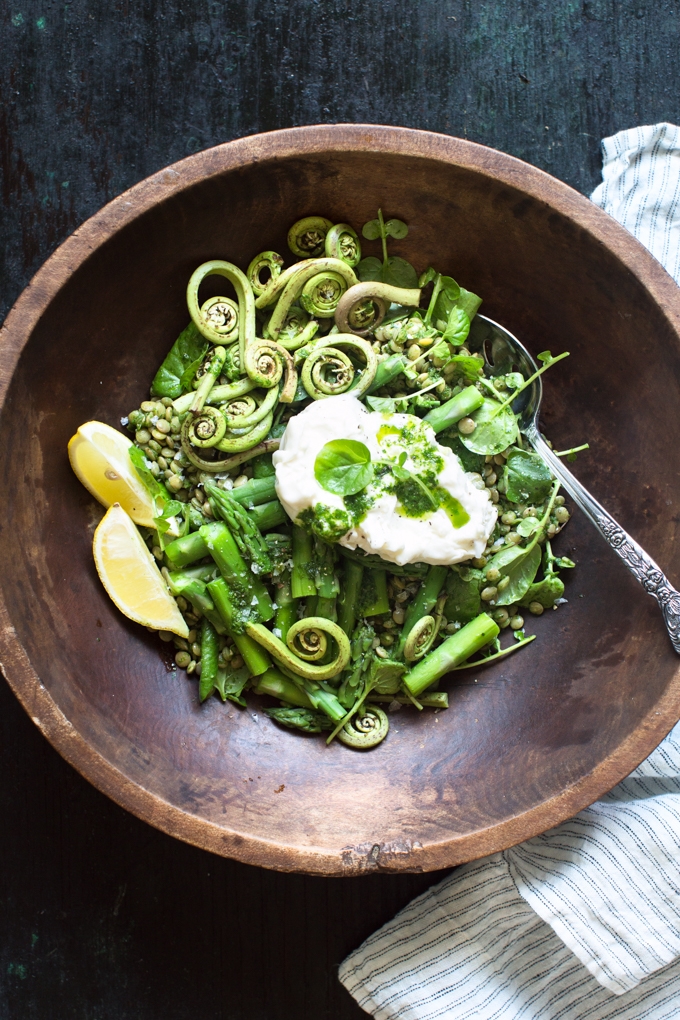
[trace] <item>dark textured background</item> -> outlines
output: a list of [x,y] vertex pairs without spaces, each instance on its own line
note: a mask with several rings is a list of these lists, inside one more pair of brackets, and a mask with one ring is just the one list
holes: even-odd
[[[247,133],[316,122],[365,121],[425,128],[468,138],[519,155],[588,194],[600,179],[599,139],[627,126],[680,118],[680,0],[410,0],[114,0],[0,1],[0,174],[2,185],[1,319],[46,256],[84,219],[131,184],[187,154]],[[0,692],[0,1020],[323,1020],[365,1017],[336,981],[336,968],[344,955],[440,875],[327,880],[271,873],[216,858],[168,838],[125,813],[88,785],[48,746],[3,683]]]

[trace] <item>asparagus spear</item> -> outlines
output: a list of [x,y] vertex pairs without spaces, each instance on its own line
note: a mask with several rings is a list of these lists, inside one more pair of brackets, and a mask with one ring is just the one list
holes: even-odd
[[362,589],[362,582],[364,570],[362,565],[352,560],[345,559],[344,582],[339,601],[338,623],[348,636],[353,633],[357,618],[359,601]]
[[253,478],[240,487],[229,490],[229,494],[233,500],[250,509],[276,499],[275,476],[270,475],[265,477]]
[[192,563],[209,555],[209,550],[200,532],[197,530],[175,540],[165,548],[164,553],[171,570],[175,570]]
[[201,635],[201,668],[199,690],[199,698],[201,702],[205,701],[213,692],[218,669],[218,661],[219,651],[216,630],[208,619],[204,618],[202,622]]
[[293,530],[292,538],[293,542],[293,565],[291,582],[292,586],[292,594],[294,598],[302,598],[316,594],[316,585],[309,573],[307,567],[312,563],[312,536],[301,527],[295,526]]
[[271,599],[262,580],[250,570],[241,555],[234,539],[225,523],[218,522],[202,526],[199,532],[210,554],[215,561],[224,579],[239,592],[241,602],[256,609],[260,619],[267,621],[273,617],[274,611]]
[[500,628],[486,613],[482,613],[445,641],[414,666],[403,678],[404,686],[416,698],[428,687],[448,671],[466,660],[476,652],[495,639],[500,632]]
[[443,404],[429,411],[424,420],[430,424],[436,433],[442,431],[472,413],[480,407],[484,400],[483,394],[473,385],[467,387]]
[[206,481],[204,487],[210,498],[211,505],[216,516],[221,518],[226,522],[242,556],[250,560],[257,568],[257,572],[268,573],[273,569],[267,546],[258,528],[247,511],[226,491],[221,489],[212,482]]
[[276,499],[259,505],[254,506],[248,511],[251,517],[262,533],[270,529],[288,521],[287,515],[280,502]]
[[272,665],[271,659],[265,649],[247,635],[237,630],[238,623],[228,587],[223,577],[208,583],[208,590],[212,598],[229,635],[238,649],[252,676],[258,676],[266,672]]

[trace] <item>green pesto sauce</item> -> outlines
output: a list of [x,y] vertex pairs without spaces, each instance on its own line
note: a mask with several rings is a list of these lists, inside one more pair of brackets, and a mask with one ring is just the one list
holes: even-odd
[[386,424],[386,425],[381,426],[377,433],[377,439],[380,444],[389,435],[401,436],[402,430],[395,426]]
[[351,517],[353,525],[359,524],[365,517],[375,500],[364,490],[354,495],[344,497],[345,506]]
[[318,503],[314,508],[307,508],[299,515],[298,519],[302,525],[316,534],[327,542],[336,542],[352,527],[352,520],[349,513],[345,510],[328,506]]
[[407,479],[396,483],[393,490],[398,500],[398,511],[403,516],[415,518],[422,518],[434,511],[432,501],[420,485],[413,479]]
[[459,528],[469,522],[470,516],[459,501],[448,492],[445,488],[438,486],[435,491],[435,497],[439,499],[440,506],[446,513],[454,528]]

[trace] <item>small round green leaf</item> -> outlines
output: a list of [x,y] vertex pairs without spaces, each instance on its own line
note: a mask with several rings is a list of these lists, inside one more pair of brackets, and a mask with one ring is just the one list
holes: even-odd
[[389,219],[385,225],[385,232],[387,236],[390,236],[396,239],[402,239],[408,235],[408,227],[406,223],[398,219]]
[[363,237],[369,240],[377,240],[381,235],[380,224],[378,219],[377,219],[366,222],[362,228],[362,233]]
[[373,467],[369,450],[363,443],[353,440],[342,439],[331,441],[324,446],[316,457],[314,468],[315,478],[325,490],[341,496],[354,495],[366,487],[373,478]]

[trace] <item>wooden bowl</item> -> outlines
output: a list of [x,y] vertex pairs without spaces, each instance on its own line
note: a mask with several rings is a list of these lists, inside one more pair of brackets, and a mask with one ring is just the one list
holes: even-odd
[[0,653],[7,678],[33,720],[60,753],[101,790],[151,825],[215,853],[272,868],[330,875],[439,869],[500,850],[563,821],[603,794],[649,754],[680,716],[679,660],[672,650],[659,611],[587,522],[577,513],[557,546],[578,563],[567,583],[568,604],[529,622],[539,639],[521,653],[484,670],[461,672],[449,684],[451,707],[446,713],[400,711],[384,744],[366,754],[281,730],[264,715],[256,697],[245,710],[213,700],[199,707],[196,682],[172,668],[166,645],[119,614],[105,594],[94,570],[90,540],[101,511],[70,471],[65,446],[79,424],[93,417],[114,425],[144,398],[156,367],[187,320],[184,288],[193,269],[208,258],[225,258],[243,266],[263,247],[286,253],[286,230],[298,217],[315,212],[359,227],[381,209],[410,223],[409,237],[391,247],[421,270],[432,262],[484,297],[483,311],[518,335],[533,350],[571,351],[571,358],[547,374],[543,428],[560,448],[589,440],[592,449],[575,465],[579,476],[676,581],[680,580],[679,518],[680,424],[678,409],[680,291],[658,263],[626,231],[572,189],[514,158],[458,139],[406,129],[340,125],[292,129],[243,139],[199,153],[147,179],[108,205],[67,239],[33,279],[4,324],[1,349],[0,494]]

